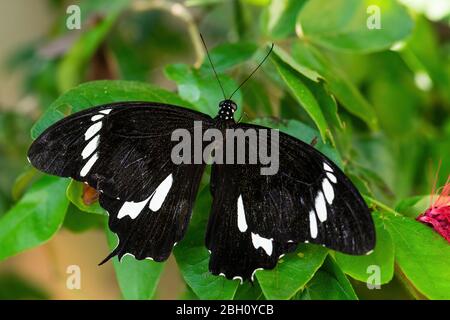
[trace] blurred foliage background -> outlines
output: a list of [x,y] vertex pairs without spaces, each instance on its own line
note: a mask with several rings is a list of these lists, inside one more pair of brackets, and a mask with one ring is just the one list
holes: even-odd
[[[117,298],[254,299],[450,299],[450,245],[432,229],[413,219],[428,207],[438,163],[442,162],[436,185],[443,186],[450,170],[450,0],[201,0],[171,1],[147,0],[33,1],[20,0],[1,4],[1,17],[0,178],[0,298],[109,299]],[[258,271],[254,287],[207,274],[208,255],[202,243],[210,202],[206,174],[186,239],[177,247],[167,263],[138,262],[129,257],[98,268],[97,264],[115,244],[114,236],[105,231],[106,214],[79,183],[41,175],[27,164],[26,151],[33,137],[65,114],[103,103],[125,100],[147,100],[180,104],[215,116],[221,93],[214,79],[199,38],[200,31],[204,36],[227,92],[234,90],[264,55],[270,42],[276,45],[270,61],[235,95],[244,119],[278,128],[308,142],[318,137],[317,148],[341,165],[374,210],[378,241],[374,253],[365,257],[352,257],[309,245],[301,245],[296,253],[286,256],[274,271]],[[72,12],[66,9],[75,3],[81,10],[81,30],[69,30],[66,23]],[[71,265],[81,266],[81,289],[69,290],[67,284]],[[368,290],[366,283],[372,274],[369,266],[379,266],[381,289]],[[372,29],[379,22],[381,27]]]

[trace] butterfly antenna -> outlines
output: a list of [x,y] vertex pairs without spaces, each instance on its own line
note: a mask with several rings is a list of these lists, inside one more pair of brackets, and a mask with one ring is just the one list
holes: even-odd
[[258,65],[250,74],[238,87],[231,95],[229,99],[231,99],[236,92],[252,77],[255,72],[259,69],[269,56],[273,50],[274,45],[273,42],[270,49],[268,52],[261,62]]
[[215,76],[219,84],[225,100],[226,100],[226,95],[223,87],[216,71],[210,56],[209,53],[209,52],[204,39],[201,33],[200,35],[201,39],[207,55],[209,61],[213,70]]

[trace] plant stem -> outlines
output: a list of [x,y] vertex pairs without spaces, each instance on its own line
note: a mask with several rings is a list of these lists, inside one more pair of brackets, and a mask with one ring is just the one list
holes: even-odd
[[204,56],[204,52],[200,36],[200,33],[193,17],[187,8],[181,4],[168,1],[157,0],[153,1],[143,0],[133,1],[132,4],[131,9],[138,12],[156,10],[160,10],[165,11],[182,20],[187,24],[188,32],[195,51],[196,59],[194,63],[194,67],[199,68],[203,62]]
[[382,209],[395,215],[395,216],[399,216],[400,214],[393,209],[386,205],[366,195],[363,195],[364,200]]

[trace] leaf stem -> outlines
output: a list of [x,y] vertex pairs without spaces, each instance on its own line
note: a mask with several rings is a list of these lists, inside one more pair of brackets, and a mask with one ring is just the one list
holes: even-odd
[[194,63],[194,68],[199,68],[203,61],[205,53],[203,49],[199,30],[192,15],[186,7],[179,3],[175,3],[170,1],[154,0],[156,1],[139,0],[132,2],[131,9],[138,12],[156,10],[160,10],[165,11],[182,20],[187,24],[188,32],[195,51],[196,59]]
[[367,202],[380,208],[395,215],[395,216],[399,216],[400,214],[396,211],[385,204],[382,203],[374,199],[367,195],[363,195],[364,200]]

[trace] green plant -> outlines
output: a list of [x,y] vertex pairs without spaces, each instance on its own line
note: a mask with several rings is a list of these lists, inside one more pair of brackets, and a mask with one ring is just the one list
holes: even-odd
[[[41,44],[34,44],[10,64],[30,66],[24,90],[39,100],[42,114],[31,129],[33,139],[47,127],[67,114],[104,103],[129,100],[157,101],[185,106],[215,116],[222,95],[199,43],[199,31],[204,29],[206,37],[220,44],[211,48],[211,56],[226,90],[229,94],[260,59],[272,41],[276,46],[270,61],[235,96],[245,121],[252,121],[280,129],[308,143],[317,136],[317,148],[339,164],[358,187],[372,209],[377,233],[377,246],[369,256],[349,256],[312,245],[300,245],[296,252],[285,256],[274,270],[257,272],[255,286],[210,275],[207,268],[209,255],[203,243],[210,204],[209,186],[203,181],[187,235],[173,252],[188,290],[184,298],[219,299],[346,299],[371,298],[374,294],[364,286],[371,275],[370,266],[380,267],[381,298],[400,290],[399,298],[450,299],[450,245],[432,229],[413,219],[427,208],[432,179],[429,168],[435,171],[438,161],[442,160],[441,174],[438,184],[443,184],[450,169],[450,42],[438,30],[449,30],[449,19],[436,23],[392,0],[235,0],[231,1],[189,0],[177,4],[167,1],[80,1],[84,15],[99,14],[102,18],[90,25],[85,24],[79,37],[66,47],[63,55],[42,57],[32,50]],[[105,227],[107,216],[98,204],[87,205],[82,198],[83,189],[80,183],[42,175],[28,167],[13,184],[13,176],[20,174],[14,159],[25,158],[26,143],[13,144],[7,130],[0,130],[0,147],[9,155],[1,160],[3,169],[15,164],[12,176],[0,184],[0,261],[48,241],[61,227],[76,231]],[[128,299],[148,299],[154,296],[164,264],[125,257],[121,263],[113,261],[122,296]],[[369,5],[380,7],[382,28],[373,30],[367,27]],[[65,16],[61,20],[54,26],[59,37],[69,33],[63,26]],[[0,114],[0,121],[6,129],[18,121],[7,120],[8,114]],[[106,230],[111,248],[115,247],[115,236]],[[168,86],[176,85],[176,93],[162,88],[161,82]],[[12,132],[22,132],[27,125],[21,125]],[[163,75],[172,82],[160,81]],[[11,188],[15,197],[8,197]]]

